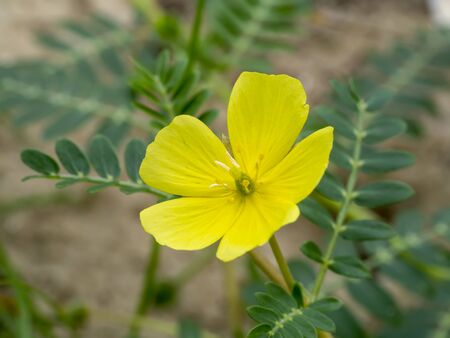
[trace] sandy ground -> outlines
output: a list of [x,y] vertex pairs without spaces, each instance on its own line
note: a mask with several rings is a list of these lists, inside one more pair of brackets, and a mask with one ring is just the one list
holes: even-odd
[[[63,302],[79,301],[108,313],[129,313],[134,307],[148,249],[149,238],[139,226],[138,211],[153,202],[144,195],[126,196],[117,191],[109,190],[87,197],[82,188],[74,187],[63,192],[73,201],[66,203],[53,203],[10,213],[0,220],[0,233],[20,271],[34,284]],[[275,59],[277,72],[289,73],[302,79],[313,104],[320,102],[327,95],[329,79],[347,74],[358,68],[369,50],[385,48],[394,38],[404,36],[414,28],[426,23],[426,15],[421,1],[319,1],[320,12],[310,29],[310,37],[302,40],[297,53]],[[37,29],[51,27],[60,20],[70,17],[80,17],[91,11],[100,10],[125,23],[130,20],[129,4],[124,0],[0,0],[0,62],[43,55],[43,51],[33,42],[33,34]],[[434,210],[437,205],[445,205],[450,196],[450,185],[445,183],[450,163],[450,135],[449,131],[450,113],[447,107],[440,121],[427,121],[429,135],[423,142],[407,142],[407,147],[415,152],[418,158],[416,166],[401,173],[402,177],[416,188],[417,195],[410,204],[420,204],[425,211]],[[30,172],[19,161],[19,152],[26,147],[35,147],[51,151],[52,144],[43,142],[35,129],[13,131],[5,118],[0,121],[0,204],[32,194],[48,196],[56,192],[51,182],[20,182],[21,178]],[[160,317],[173,318],[175,314],[197,319],[205,326],[218,332],[224,332],[226,307],[223,295],[222,266],[214,260],[209,269],[194,278],[183,290],[178,303],[174,308],[157,313]],[[282,230],[279,237],[289,256],[297,254],[297,243],[320,234],[303,220]],[[82,337],[120,337],[123,331],[110,321],[97,319],[94,311],[94,320]],[[162,274],[169,276],[180,270],[193,254],[163,250]],[[447,99],[443,95],[439,99],[444,109]],[[147,337],[159,337],[150,333]],[[76,140],[84,135],[75,135]]]

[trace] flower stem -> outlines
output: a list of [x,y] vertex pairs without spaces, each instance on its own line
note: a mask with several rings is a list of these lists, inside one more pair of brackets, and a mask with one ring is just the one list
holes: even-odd
[[288,287],[289,291],[292,291],[295,282],[293,277],[288,266],[287,262],[284,257],[281,251],[281,249],[275,235],[273,235],[269,241],[270,246],[284,279]]
[[252,260],[269,279],[283,287],[283,288],[288,289],[288,288],[282,276],[278,272],[273,265],[269,263],[266,259],[256,252],[254,251],[247,252],[252,259]]
[[232,337],[237,338],[243,337],[242,308],[242,304],[240,300],[239,291],[239,287],[237,278],[236,274],[236,270],[233,262],[223,263],[224,269],[224,275],[226,295],[228,308],[229,320],[229,326],[231,330]]
[[199,37],[200,30],[203,16],[203,11],[205,3],[205,0],[197,0],[196,5],[194,22],[192,26],[189,45],[189,59],[187,69],[188,72],[191,69],[195,62]]
[[329,242],[323,258],[323,263],[322,263],[314,284],[312,300],[313,301],[318,298],[326,274],[331,263],[331,259],[334,252],[339,235],[343,229],[344,223],[347,217],[349,208],[354,198],[354,191],[357,181],[360,164],[361,151],[364,134],[363,128],[365,113],[366,115],[366,106],[364,102],[360,102],[358,105],[358,116],[356,126],[356,139],[354,145],[352,160],[352,168],[347,183],[343,202],[337,216],[335,224],[333,228],[333,233]]
[[140,327],[140,323],[138,318],[144,315],[148,309],[155,295],[156,275],[157,270],[159,261],[160,251],[160,245],[152,238],[152,246],[148,260],[147,264],[144,278],[139,300],[134,314],[136,319],[131,322],[129,329],[128,338],[137,338],[139,335]]

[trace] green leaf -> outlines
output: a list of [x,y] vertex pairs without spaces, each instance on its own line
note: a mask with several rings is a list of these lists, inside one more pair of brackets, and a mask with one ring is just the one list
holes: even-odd
[[310,322],[305,319],[301,316],[295,316],[292,322],[291,322],[294,327],[302,334],[303,338],[317,338],[317,333],[315,329],[310,323]]
[[323,261],[323,255],[321,250],[318,246],[317,244],[312,241],[306,241],[300,248],[301,252],[307,257],[317,262],[322,263]]
[[79,175],[86,176],[89,172],[90,167],[88,162],[85,156],[78,146],[71,141],[67,139],[61,139],[56,143],[55,147],[55,151],[61,163],[68,172],[73,175]]
[[386,140],[390,138],[403,133],[406,131],[407,127],[406,123],[402,120],[397,118],[382,116],[373,121],[367,128],[365,138],[364,136],[363,142],[369,144],[375,144]]
[[330,312],[337,311],[342,306],[342,302],[337,299],[333,297],[327,297],[319,300],[315,302],[310,304],[308,307],[321,312]]
[[355,241],[372,240],[381,240],[390,238],[394,236],[395,232],[392,227],[385,223],[377,220],[357,220],[349,223],[345,225],[345,230],[341,235],[343,238]]
[[385,106],[393,97],[393,93],[388,90],[384,89],[380,89],[368,99],[366,103],[366,109],[371,112],[374,112],[379,110]]
[[331,316],[335,323],[337,328],[336,333],[336,337],[341,338],[367,338],[368,336],[363,329],[359,322],[355,318],[349,310],[344,306],[337,311],[331,314]]
[[276,322],[279,318],[277,314],[272,310],[266,307],[258,306],[259,305],[254,305],[247,308],[247,311],[250,317],[254,320],[259,323],[272,324]]
[[136,139],[132,139],[127,145],[125,151],[125,166],[127,174],[130,179],[135,182],[140,182],[139,169],[142,161],[145,155],[146,149],[146,145],[141,141]]
[[120,174],[120,169],[118,160],[116,154],[112,145],[110,141],[105,137],[101,135],[96,135],[91,141],[88,148],[88,156],[92,164],[99,176],[110,179],[117,178]]
[[267,308],[272,309],[278,313],[289,312],[291,308],[290,306],[279,300],[266,293],[262,292],[256,292],[255,295],[259,305],[260,305]]
[[331,161],[340,167],[347,170],[351,170],[352,165],[351,162],[351,156],[345,149],[345,148],[340,145],[336,142],[334,142],[332,151],[330,157]]
[[178,324],[178,337],[181,338],[201,338],[201,331],[197,324],[189,320],[180,320]]
[[325,331],[332,332],[335,330],[335,325],[333,321],[328,317],[322,313],[313,309],[309,308],[305,308],[303,311],[304,316],[305,316],[307,321],[309,321],[312,325],[318,329]]
[[283,288],[276,284],[271,282],[269,282],[265,285],[267,289],[269,294],[276,299],[280,300],[282,302],[291,308],[295,308],[296,306],[296,302]]
[[373,208],[387,205],[399,202],[407,199],[414,193],[411,187],[404,183],[396,181],[382,181],[368,184],[358,189],[356,192],[355,202],[360,205]]
[[325,209],[322,205],[312,198],[308,197],[307,199],[303,200],[300,204],[300,208],[301,214],[305,217],[310,221],[318,226],[328,230],[332,229],[333,225],[333,220],[330,214],[327,209]]
[[37,150],[28,149],[21,152],[21,159],[23,163],[33,170],[44,175],[51,175],[59,173],[59,167],[55,160],[46,154]]
[[345,104],[350,105],[354,105],[355,101],[352,97],[348,86],[345,84],[339,81],[335,80],[331,80],[330,83],[332,87],[336,93],[339,99]]
[[340,114],[331,108],[322,106],[316,109],[316,111],[320,117],[324,120],[329,124],[335,128],[336,132],[349,139],[354,139],[355,135],[353,126]]
[[362,158],[362,165],[361,170],[366,173],[370,174],[387,172],[401,169],[409,166],[413,164],[416,158],[410,153],[402,151],[392,150],[385,150],[381,151],[375,150],[371,150],[369,151],[363,151]]
[[66,187],[70,186],[76,183],[81,182],[77,179],[64,179],[59,181],[55,184],[56,188],[61,189],[65,188]]
[[304,305],[303,298],[303,294],[302,287],[300,283],[296,282],[294,285],[292,292],[292,296],[297,302],[297,306],[299,307],[303,307]]
[[93,194],[101,191],[113,185],[111,184],[113,183],[102,183],[104,184],[100,184],[94,185],[86,189],[87,192]]
[[333,258],[332,262],[329,267],[332,271],[338,274],[346,276],[352,278],[370,278],[370,273],[361,261],[355,257],[351,256],[339,256]]
[[219,112],[217,109],[211,109],[204,112],[198,116],[198,119],[208,125],[218,116]]
[[271,329],[271,326],[270,326],[266,324],[261,324],[256,326],[247,334],[247,338],[268,338],[268,333]]
[[331,174],[327,173],[322,177],[322,179],[316,189],[321,194],[333,200],[338,201],[342,200],[345,191],[341,184],[331,175]]
[[395,322],[399,320],[401,315],[400,311],[391,295],[387,291],[372,280],[366,280],[347,284],[347,289],[355,300],[368,310],[371,314],[384,321]]

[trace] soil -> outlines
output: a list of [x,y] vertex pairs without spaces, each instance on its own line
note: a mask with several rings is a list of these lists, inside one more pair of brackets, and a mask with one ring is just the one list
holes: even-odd
[[[93,317],[82,337],[123,337],[124,327],[108,318],[117,314],[130,314],[136,301],[150,240],[139,225],[138,212],[153,202],[151,198],[141,195],[126,196],[112,189],[88,196],[81,187],[69,188],[56,196],[52,182],[42,181],[19,182],[30,171],[20,163],[19,154],[23,148],[32,147],[52,151],[52,143],[41,141],[37,127],[25,130],[14,130],[4,116],[0,121],[0,204],[9,206],[8,213],[1,215],[0,224],[1,241],[5,242],[15,264],[19,270],[30,282],[63,303],[81,302],[92,308]],[[313,105],[322,101],[329,92],[328,80],[351,73],[360,67],[369,51],[386,48],[395,38],[406,36],[416,29],[429,23],[423,1],[324,1],[318,1],[315,18],[306,30],[310,33],[300,40],[297,53],[275,58],[276,72],[287,73],[302,79]],[[44,51],[34,42],[33,35],[37,29],[52,27],[62,19],[81,17],[89,12],[99,10],[126,24],[131,18],[129,3],[125,0],[0,0],[0,62],[45,55]],[[450,160],[450,118],[448,94],[442,93],[437,97],[442,113],[438,120],[426,120],[427,137],[419,141],[400,142],[398,146],[408,148],[417,155],[417,165],[398,174],[415,188],[416,196],[408,205],[418,205],[425,211],[432,211],[450,200],[450,185],[446,182]],[[223,289],[223,266],[214,260],[208,269],[194,278],[183,288],[177,305],[171,309],[159,311],[155,315],[160,318],[172,319],[181,316],[196,319],[205,327],[220,334],[226,332],[226,305]],[[280,231],[279,239],[288,256],[298,255],[297,245],[302,241],[322,235],[306,221],[302,220]],[[160,273],[166,276],[176,275],[195,254],[164,249]],[[192,2],[170,1],[171,7],[181,3],[192,9]],[[223,106],[222,114],[217,125],[223,129],[225,110]],[[148,332],[145,337],[161,337],[157,334]],[[83,139],[83,134],[75,134],[74,139]]]

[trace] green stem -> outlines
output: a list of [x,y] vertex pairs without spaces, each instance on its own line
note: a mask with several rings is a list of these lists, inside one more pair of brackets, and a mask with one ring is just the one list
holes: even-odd
[[314,301],[319,295],[325,276],[332,261],[332,256],[334,252],[339,235],[344,229],[344,223],[347,218],[349,207],[354,199],[354,191],[357,181],[360,164],[361,151],[363,136],[364,138],[363,127],[364,117],[366,113],[366,106],[364,102],[360,102],[358,105],[358,117],[356,125],[356,139],[354,145],[352,160],[352,168],[348,179],[344,196],[344,200],[337,215],[336,223],[334,224],[332,236],[327,246],[319,272],[314,283],[312,301]]
[[277,262],[283,277],[287,285],[289,290],[291,291],[294,285],[295,281],[290,271],[287,263],[281,251],[281,249],[275,235],[273,235],[269,241],[270,246]]
[[288,290],[288,287],[285,282],[283,278],[278,272],[273,265],[269,263],[266,259],[256,252],[254,251],[247,252],[253,261],[266,276],[271,280],[277,284],[278,284],[287,290]]
[[147,311],[155,295],[156,278],[156,274],[159,261],[160,251],[160,245],[156,241],[152,239],[152,246],[148,260],[144,278],[139,300],[135,311],[135,315],[136,319],[131,322],[129,329],[128,338],[137,338],[139,335],[140,327],[140,323],[138,318],[144,315]]
[[235,268],[232,261],[228,263],[224,263],[225,285],[226,295],[228,307],[229,321],[229,326],[232,332],[232,337],[237,338],[243,337],[242,321],[242,317],[241,313],[242,305],[240,300],[239,289]]
[[195,16],[194,21],[191,32],[189,46],[189,58],[188,65],[186,69],[186,73],[190,71],[195,62],[200,31],[201,26],[202,22],[204,6],[205,4],[205,0],[197,0],[195,12]]
[[24,180],[40,178],[55,180],[60,180],[73,181],[73,183],[79,183],[83,182],[88,183],[92,183],[102,185],[109,185],[117,187],[121,189],[131,189],[137,192],[142,192],[152,194],[158,197],[163,198],[169,198],[170,195],[150,187],[142,183],[137,183],[129,181],[118,180],[113,178],[106,178],[90,176],[80,176],[67,174],[63,175],[57,174],[53,174],[51,175],[34,175],[26,177]]

